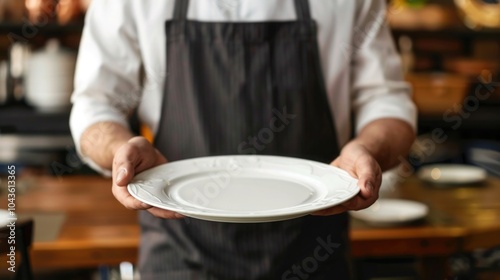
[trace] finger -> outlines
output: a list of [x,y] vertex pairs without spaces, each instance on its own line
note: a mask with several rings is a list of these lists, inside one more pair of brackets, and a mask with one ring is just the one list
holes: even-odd
[[184,216],[178,213],[171,211],[158,208],[154,207],[152,207],[146,210],[155,216],[160,218],[171,219],[180,219],[184,218]]
[[168,162],[164,156],[156,149],[155,150],[156,155],[157,161],[156,159],[155,165],[159,165],[164,164]]
[[115,156],[113,163],[113,171],[117,173],[114,174],[114,182],[119,186],[126,186],[131,180],[135,174],[134,169],[135,171],[136,162],[138,158],[137,153],[138,155],[138,149],[130,145],[126,145],[119,150]]
[[360,192],[360,196],[366,199],[373,197],[377,195],[375,188],[377,175],[378,171],[377,167],[374,163],[366,162],[357,165],[356,171],[358,178],[358,184],[361,188]]
[[320,210],[316,212],[312,213],[312,215],[325,216],[333,215],[342,213],[351,210],[358,210],[363,209],[369,206],[371,204],[358,195],[341,204],[328,209]]
[[336,167],[340,168],[340,157],[337,157],[332,163],[331,161],[331,165],[335,166]]
[[343,206],[348,210],[360,210],[365,208],[372,204],[370,202],[368,199],[365,199],[358,195],[359,196],[356,196],[346,202],[342,203],[342,207]]
[[133,210],[143,210],[151,208],[151,206],[138,200],[131,195],[130,194],[127,189],[127,188],[115,185],[113,185],[112,190],[112,192],[116,199],[123,205],[128,209]]
[[[141,136],[137,136],[129,140],[127,145],[122,146],[118,153],[115,156],[115,162],[118,164],[123,163],[127,163],[131,165],[134,173],[129,172],[125,178],[131,180],[134,175],[159,164],[166,162],[165,158],[155,149],[148,140]],[[130,169],[127,169],[128,172]]]
[[331,161],[331,165],[335,167],[340,168],[349,173],[349,175],[355,178],[357,178],[358,177],[356,173],[350,168],[348,168],[342,167],[342,161],[340,157],[337,157],[332,163]]
[[124,163],[119,167],[117,167],[118,171],[116,173],[114,180],[114,182],[117,186],[124,187],[130,182],[134,175],[132,163]]
[[311,215],[316,216],[327,216],[339,214],[347,211],[348,210],[345,206],[341,205],[339,205],[334,207],[322,210],[317,211],[311,214]]
[[318,211],[311,215],[326,216],[333,215],[342,213],[347,211],[364,209],[368,207],[372,204],[369,200],[364,199],[358,195],[343,203],[334,207]]

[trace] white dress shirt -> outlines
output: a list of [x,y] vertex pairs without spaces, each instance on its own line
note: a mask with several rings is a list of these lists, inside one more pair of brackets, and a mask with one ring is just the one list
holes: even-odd
[[[73,106],[70,123],[77,150],[80,151],[80,136],[89,126],[101,121],[113,121],[127,126],[127,116],[138,106],[139,119],[155,133],[158,129],[163,93],[164,79],[172,69],[166,69],[166,38],[164,30],[165,21],[172,17],[175,0],[101,0],[93,1],[88,11],[80,45],[75,81],[75,88],[72,98]],[[318,44],[329,105],[333,114],[340,146],[344,145],[351,136],[351,113],[354,117],[354,127],[358,131],[372,121],[382,118],[397,118],[405,121],[416,128],[416,109],[411,99],[410,89],[403,79],[399,56],[396,51],[387,25],[385,0],[310,0],[311,13],[318,26]],[[203,21],[251,22],[264,21],[283,21],[296,19],[293,0],[191,0],[188,10],[188,19]],[[98,167],[89,160],[84,158],[92,167],[106,174],[110,173]]]

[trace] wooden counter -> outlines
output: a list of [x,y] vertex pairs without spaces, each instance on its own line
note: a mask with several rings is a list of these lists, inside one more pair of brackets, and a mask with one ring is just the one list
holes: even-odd
[[430,215],[420,223],[393,228],[374,228],[354,220],[351,232],[353,251],[354,256],[383,256],[406,255],[448,255],[454,253],[468,251],[478,248],[489,248],[500,244],[500,178],[490,178],[482,185],[437,187],[429,184],[412,177],[388,195],[388,197],[413,200],[422,202],[428,205],[430,209]]
[[[29,213],[65,213],[65,218],[56,240],[40,242],[35,241],[31,253],[33,268],[57,268],[96,267],[103,264],[114,265],[124,261],[136,262],[139,233],[136,212],[127,210],[115,200],[111,192],[111,181],[100,177],[69,176],[60,178],[54,177],[43,177],[29,178],[30,186],[26,193],[17,195],[17,214]],[[4,195],[0,199],[0,207],[5,208],[6,199]]]
[[[61,268],[94,267],[100,265],[115,265],[122,261],[136,262],[139,236],[136,213],[121,206],[111,194],[111,184],[109,180],[98,177],[70,176],[59,179],[54,177],[38,177],[30,178],[31,186],[25,193],[17,195],[17,213],[65,213],[65,219],[55,240],[39,242],[35,240],[32,250],[32,263],[35,268]],[[413,177],[389,195],[423,202],[430,206],[430,215],[426,220],[420,223],[393,228],[375,228],[354,220],[351,230],[352,250],[354,257],[387,256],[444,256],[477,248],[486,248],[500,245],[500,179],[490,178],[484,185],[442,189],[426,186]],[[0,207],[5,208],[7,200],[4,193],[0,198]]]

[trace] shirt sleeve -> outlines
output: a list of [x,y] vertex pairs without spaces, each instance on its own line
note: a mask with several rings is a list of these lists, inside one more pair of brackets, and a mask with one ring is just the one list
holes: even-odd
[[[84,162],[99,172],[105,175],[110,175],[110,171],[102,168],[81,154],[80,139],[84,131],[90,126],[98,122],[109,121],[118,123],[128,127],[128,116],[138,104],[141,98],[140,81],[141,58],[138,46],[133,18],[130,14],[129,1],[117,0],[93,1],[87,13],[79,50],[72,99],[73,106],[70,118],[70,127],[77,151]],[[104,126],[101,133],[106,133]]]
[[386,19],[386,5],[384,0],[376,0],[366,1],[358,1],[360,5],[355,25],[352,46],[352,100],[356,131],[358,132],[366,125],[375,120],[383,118],[394,118],[402,120],[408,123],[416,130],[417,110],[411,98],[411,88],[404,80],[400,58],[396,50]]

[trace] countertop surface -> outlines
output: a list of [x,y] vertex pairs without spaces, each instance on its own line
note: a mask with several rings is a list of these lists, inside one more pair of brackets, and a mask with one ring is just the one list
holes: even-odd
[[[136,262],[139,242],[139,229],[136,212],[127,210],[115,200],[111,192],[111,180],[95,176],[68,176],[62,177],[39,176],[18,178],[19,190],[16,197],[16,213],[22,218],[34,218],[36,231],[50,226],[51,230],[44,230],[44,235],[36,234],[31,254],[33,266],[45,268],[80,267],[90,267],[104,264],[115,265],[123,261]],[[428,205],[430,209],[429,215],[424,221],[396,227],[374,227],[353,219],[350,233],[352,244],[352,253],[354,257],[419,255],[424,256],[437,255],[444,256],[477,248],[487,248],[500,245],[500,178],[490,178],[482,185],[441,188],[434,187],[426,184],[414,177],[410,177],[386,196],[420,201]],[[6,192],[0,195],[0,208],[6,208],[7,204]]]

